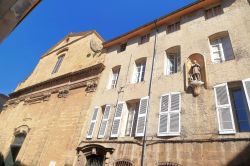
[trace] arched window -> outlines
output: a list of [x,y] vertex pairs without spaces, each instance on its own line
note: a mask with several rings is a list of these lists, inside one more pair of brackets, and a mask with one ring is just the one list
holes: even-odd
[[210,36],[209,35],[210,47],[211,55],[211,59],[213,63],[219,63],[230,60],[234,59],[234,55],[232,46],[231,41],[229,35],[230,34],[226,31],[222,31],[224,32],[219,32]]
[[128,160],[121,160],[116,162],[115,161],[115,166],[133,166],[132,162],[131,162]]
[[166,54],[165,73],[166,75],[170,75],[178,72],[181,70],[181,63],[180,50],[180,46],[176,46],[172,47],[166,50]]

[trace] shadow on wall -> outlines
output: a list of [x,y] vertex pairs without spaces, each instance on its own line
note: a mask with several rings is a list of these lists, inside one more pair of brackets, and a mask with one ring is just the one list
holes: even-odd
[[4,163],[4,157],[2,153],[0,151],[0,166],[5,166]]
[[249,145],[244,148],[246,149],[244,149],[232,160],[226,165],[229,166],[249,166],[250,162],[250,143]]

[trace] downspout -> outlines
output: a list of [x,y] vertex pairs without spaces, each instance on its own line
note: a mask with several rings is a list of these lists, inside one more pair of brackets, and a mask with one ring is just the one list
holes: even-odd
[[148,100],[148,111],[146,116],[145,129],[144,135],[143,138],[142,155],[141,158],[141,166],[144,166],[145,165],[146,157],[146,148],[147,134],[148,122],[148,118],[150,110],[150,105],[151,91],[153,75],[155,59],[156,53],[156,49],[157,39],[158,29],[156,23],[158,21],[157,18],[154,22],[155,28],[155,36],[153,52],[153,57],[151,66],[150,81],[149,79],[148,95],[149,99]]

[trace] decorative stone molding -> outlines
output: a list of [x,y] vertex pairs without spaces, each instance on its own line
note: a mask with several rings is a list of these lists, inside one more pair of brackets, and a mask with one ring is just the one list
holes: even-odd
[[91,81],[87,81],[86,87],[85,91],[88,92],[94,92],[96,90],[97,86],[97,80],[89,80]]
[[69,93],[69,89],[63,89],[59,90],[58,94],[58,98],[66,98],[67,97]]
[[26,98],[24,100],[24,104],[31,104],[40,103],[46,101],[48,101],[51,95],[52,94],[48,92],[44,92],[44,93],[37,94]]

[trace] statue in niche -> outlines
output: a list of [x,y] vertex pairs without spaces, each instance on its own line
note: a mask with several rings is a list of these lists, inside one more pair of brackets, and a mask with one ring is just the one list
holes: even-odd
[[190,82],[191,81],[201,81],[201,68],[199,64],[198,64],[196,60],[192,61],[194,62],[191,66]]
[[185,76],[186,91],[191,90],[194,96],[198,96],[200,93],[201,87],[207,88],[206,66],[204,57],[200,54],[196,53],[191,55],[187,58],[187,60],[185,64],[186,78]]

